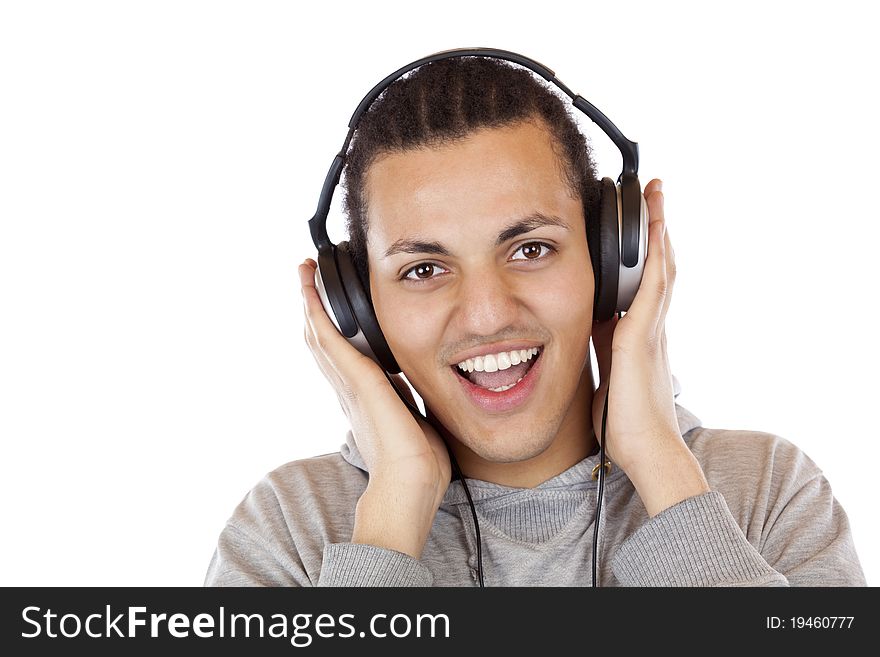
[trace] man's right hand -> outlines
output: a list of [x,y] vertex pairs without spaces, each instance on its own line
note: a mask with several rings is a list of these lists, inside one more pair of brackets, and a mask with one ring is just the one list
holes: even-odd
[[[401,400],[379,365],[361,353],[340,334],[323,307],[315,285],[317,262],[308,258],[298,269],[302,288],[305,314],[304,330],[305,338],[319,367],[334,389],[341,405],[350,422],[355,443],[368,468],[370,481],[357,506],[352,542],[393,549],[419,559],[437,510],[450,482],[451,466],[446,445],[435,429],[424,419],[415,417]],[[415,408],[411,392],[403,379],[398,375],[391,378]]]

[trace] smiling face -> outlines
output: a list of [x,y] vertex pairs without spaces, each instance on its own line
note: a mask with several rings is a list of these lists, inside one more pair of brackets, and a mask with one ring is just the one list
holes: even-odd
[[366,180],[368,204],[368,256],[372,299],[381,328],[399,365],[435,417],[441,422],[462,469],[470,476],[512,485],[536,485],[586,457],[592,448],[590,410],[593,388],[589,354],[594,288],[581,201],[569,186],[549,132],[539,120],[482,130],[445,146],[384,155],[371,164]]

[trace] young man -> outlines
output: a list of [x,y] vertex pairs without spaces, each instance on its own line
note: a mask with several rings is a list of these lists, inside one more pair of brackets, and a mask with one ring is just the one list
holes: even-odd
[[[394,358],[424,402],[429,421],[414,417],[380,367],[337,332],[316,291],[314,260],[299,266],[305,312],[305,336],[320,368],[335,389],[352,428],[340,453],[289,463],[271,473],[247,495],[223,530],[206,578],[207,585],[379,586],[474,586],[483,578],[487,586],[590,585],[597,495],[598,445],[607,390],[606,456],[612,462],[606,474],[597,554],[599,585],[711,586],[865,585],[846,516],[818,467],[792,444],[771,434],[702,428],[697,418],[675,402],[664,328],[675,276],[674,257],[664,215],[662,183],[654,179],[643,190],[650,216],[647,259],[639,289],[626,315],[594,324],[596,235],[594,225],[600,186],[585,142],[561,100],[525,70],[488,58],[459,58],[430,63],[392,84],[362,117],[345,163],[350,250]],[[589,352],[591,336],[599,359],[600,386],[594,384]],[[452,481],[450,451],[467,482]],[[472,519],[467,497],[472,497],[479,524]]]

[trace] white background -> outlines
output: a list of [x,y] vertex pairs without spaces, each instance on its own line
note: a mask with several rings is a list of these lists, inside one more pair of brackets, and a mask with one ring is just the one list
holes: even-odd
[[[608,115],[641,149],[641,181],[663,178],[669,228],[679,268],[667,329],[672,367],[684,390],[678,400],[711,427],[770,431],[793,440],[822,467],[849,516],[868,583],[880,584],[880,537],[876,517],[878,321],[875,258],[878,239],[876,41],[867,2],[737,4],[721,10],[715,3],[517,2],[355,3],[329,2],[7,2],[0,5],[0,499],[3,521],[0,568],[1,585],[201,585],[217,536],[234,507],[261,476],[289,460],[338,450],[348,425],[302,339],[302,308],[295,266],[314,253],[305,221],[313,215],[321,183],[357,102],[375,82],[404,64],[438,50],[472,45],[511,49],[541,61]],[[601,173],[617,177],[620,156],[596,137]]]

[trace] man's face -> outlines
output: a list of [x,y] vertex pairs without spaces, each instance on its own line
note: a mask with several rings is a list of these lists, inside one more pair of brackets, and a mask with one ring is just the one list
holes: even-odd
[[[401,368],[430,409],[454,437],[484,460],[501,464],[523,461],[543,453],[564,433],[566,440],[586,440],[590,428],[588,403],[571,403],[593,389],[588,357],[594,287],[581,200],[573,196],[549,132],[537,121],[478,131],[450,145],[382,156],[369,168],[366,184],[368,211],[368,252],[371,292],[379,324]],[[463,362],[476,370],[470,374],[457,366]]]

